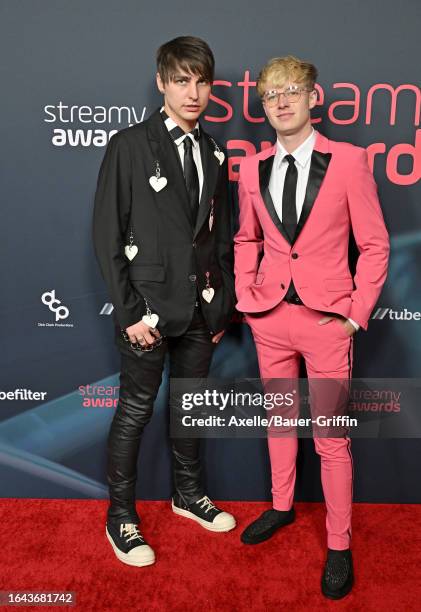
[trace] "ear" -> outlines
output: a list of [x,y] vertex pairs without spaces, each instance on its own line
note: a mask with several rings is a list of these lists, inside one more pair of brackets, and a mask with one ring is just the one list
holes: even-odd
[[161,94],[165,94],[165,85],[158,71],[156,74],[156,82],[158,89],[159,90]]
[[309,95],[309,108],[310,110],[314,108],[317,103],[318,96],[317,91],[316,89],[315,89],[311,91]]

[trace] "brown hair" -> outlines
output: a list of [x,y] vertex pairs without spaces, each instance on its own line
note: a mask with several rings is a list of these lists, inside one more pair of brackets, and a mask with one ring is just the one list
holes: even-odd
[[288,56],[272,58],[262,69],[259,74],[257,81],[257,92],[261,98],[264,93],[266,84],[270,83],[276,86],[282,86],[289,80],[303,84],[313,91],[318,74],[317,68],[311,63],[301,60],[294,56],[288,54]]
[[180,69],[202,77],[212,84],[214,77],[214,71],[215,63],[213,54],[210,48],[206,42],[198,37],[188,36],[181,36],[167,42],[160,46],[157,52],[157,68],[163,82],[167,83],[172,80],[175,72]]

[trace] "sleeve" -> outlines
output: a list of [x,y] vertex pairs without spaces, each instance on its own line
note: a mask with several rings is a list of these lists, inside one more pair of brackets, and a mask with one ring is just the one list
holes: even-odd
[[349,317],[366,330],[371,313],[379,297],[387,275],[388,262],[390,249],[389,239],[377,193],[377,186],[368,165],[366,149],[361,149],[354,165],[350,168],[347,191],[350,216],[352,228],[359,253],[354,279],[355,289],[351,295],[352,303]]
[[217,225],[216,248],[216,253],[217,259],[223,278],[224,285],[231,298],[232,306],[231,315],[234,308],[235,300],[234,277],[233,229],[232,218],[232,213],[233,209],[229,186],[227,156],[221,167],[220,172],[218,189],[219,199],[219,216]]
[[128,273],[128,261],[124,253],[131,208],[131,159],[128,145],[124,138],[117,133],[109,141],[99,172],[95,197],[93,220],[93,237],[95,253],[115,310],[116,316],[120,326],[124,329],[140,321],[145,311],[143,298],[131,285]]
[[242,162],[240,166],[240,170],[238,187],[239,203],[239,228],[234,238],[234,246],[235,264],[234,268],[235,276],[235,288],[238,302],[240,300],[244,291],[250,284],[254,282],[264,242],[262,229],[253,204],[251,196],[245,184],[244,177],[244,163]]

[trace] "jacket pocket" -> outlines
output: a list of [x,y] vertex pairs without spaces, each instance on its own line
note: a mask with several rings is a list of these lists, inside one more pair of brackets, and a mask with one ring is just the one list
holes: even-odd
[[163,265],[158,265],[151,264],[147,265],[133,265],[129,266],[129,276],[130,280],[138,280],[158,282],[163,282],[165,279],[165,269]]
[[353,280],[350,278],[346,278],[342,279],[328,279],[323,282],[327,291],[352,291],[354,287],[353,284]]

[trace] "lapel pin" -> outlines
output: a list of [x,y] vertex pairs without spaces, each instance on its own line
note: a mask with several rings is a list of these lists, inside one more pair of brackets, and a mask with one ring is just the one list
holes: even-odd
[[219,150],[220,151],[215,150],[214,153],[215,156],[218,160],[220,165],[222,165],[224,161],[225,157],[224,153],[223,152]]
[[202,296],[204,300],[208,303],[210,303],[214,297],[215,291],[210,285],[209,281],[210,273],[206,271],[206,286],[204,290],[202,292]]
[[136,256],[138,252],[138,248],[133,242],[133,228],[131,227],[130,229],[129,244],[125,246],[125,249],[124,249],[126,257],[131,261]]
[[215,141],[212,137],[210,137],[212,144],[213,142],[214,148],[214,154],[220,165],[222,165],[225,159],[225,155],[224,154],[220,149],[216,142]]
[[149,179],[149,183],[153,189],[157,192],[161,191],[167,184],[168,181],[167,181],[166,177],[161,176],[160,173],[160,168],[158,160],[154,163],[156,164],[155,175],[150,177]]
[[146,308],[146,315],[142,315],[142,320],[145,324],[154,329],[156,326],[159,320],[159,316],[156,314],[151,312],[149,305],[145,297],[144,300]]
[[209,230],[211,233],[212,229],[214,220],[214,199],[212,199],[211,202],[211,208],[209,218]]

